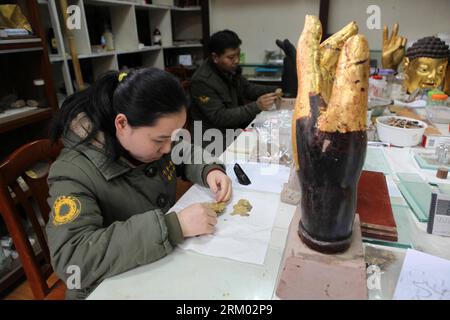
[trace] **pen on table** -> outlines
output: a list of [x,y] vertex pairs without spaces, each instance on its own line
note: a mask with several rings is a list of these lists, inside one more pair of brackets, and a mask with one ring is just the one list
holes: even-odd
[[369,146],[376,146],[391,147],[402,148],[397,146],[396,146],[389,143],[382,142],[378,142],[368,141],[367,144]]

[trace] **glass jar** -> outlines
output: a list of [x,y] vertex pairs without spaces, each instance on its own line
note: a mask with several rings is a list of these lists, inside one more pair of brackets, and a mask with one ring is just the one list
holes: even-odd
[[34,91],[34,98],[38,104],[38,107],[46,107],[47,105],[46,95],[45,90],[45,83],[44,79],[35,79],[34,81],[33,79]]
[[379,71],[379,75],[384,77],[383,78],[385,79],[386,83],[382,93],[382,97],[387,99],[391,99],[392,87],[394,80],[396,71],[392,69],[380,69]]
[[446,165],[450,163],[450,145],[444,144],[440,144],[436,149],[436,154],[439,165]]
[[390,98],[396,100],[404,100],[406,95],[406,92],[403,86],[403,83],[405,79],[405,75],[404,74],[399,72],[398,74],[393,77],[391,88]]
[[448,105],[448,96],[445,94],[432,94],[429,102],[426,107],[427,116],[429,120],[435,123],[450,123],[450,108]]

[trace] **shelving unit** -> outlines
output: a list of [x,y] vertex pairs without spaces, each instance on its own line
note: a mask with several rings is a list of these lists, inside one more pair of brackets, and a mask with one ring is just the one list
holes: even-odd
[[15,110],[8,110],[0,114],[0,138],[2,142],[2,147],[0,153],[0,159],[19,146],[44,132],[46,124],[41,122],[50,119],[53,112],[57,109],[56,98],[51,75],[51,65],[48,59],[48,54],[45,42],[45,36],[39,16],[36,1],[16,1],[32,27],[34,33],[33,36],[0,38],[0,69],[3,76],[0,80],[0,98],[13,94],[19,99],[25,100],[38,98],[32,81],[39,78],[44,80],[44,105],[37,109],[23,108]]
[[[103,73],[109,70],[120,70],[133,67],[155,67],[163,69],[178,64],[177,56],[181,54],[191,54],[194,62],[200,63],[204,57],[203,42],[210,36],[203,31],[209,29],[209,21],[204,20],[208,15],[208,1],[204,0],[200,6],[181,7],[175,6],[174,0],[154,0],[152,4],[146,4],[141,1],[107,0],[69,0],[67,4],[79,6],[81,15],[81,28],[74,31],[75,43],[82,70],[83,77],[86,83],[90,83],[94,81]],[[53,66],[52,70],[58,92],[58,102],[60,106],[64,97],[76,91],[74,84],[74,76],[68,44],[65,33],[59,1],[51,1],[39,0],[39,4],[41,17],[45,20],[45,30],[53,29],[59,53],[49,55],[49,59]],[[114,50],[97,52],[105,26],[108,25],[113,35]],[[154,45],[152,35],[156,27],[161,31],[162,45]],[[203,28],[206,23],[208,28]]]
[[[58,108],[52,75],[52,69],[58,65],[50,63],[45,31],[44,22],[41,18],[39,4],[35,1],[18,0],[7,2],[20,6],[22,12],[32,27],[33,36],[0,38],[0,68],[2,76],[0,80],[0,98],[12,95],[24,101],[31,99],[41,101],[41,105],[37,108],[26,107],[15,109],[8,109],[0,113],[0,139],[1,143],[0,154],[0,160],[2,160],[13,151],[28,142],[48,136],[48,125],[53,114]],[[0,292],[6,289],[24,275],[18,259],[11,269],[0,277]],[[44,83],[43,89],[39,90],[32,84],[35,79],[42,79]],[[4,227],[0,227],[1,232],[3,237]],[[63,59],[58,62],[61,67]],[[56,55],[51,58],[57,60]],[[4,221],[0,220],[0,226]]]

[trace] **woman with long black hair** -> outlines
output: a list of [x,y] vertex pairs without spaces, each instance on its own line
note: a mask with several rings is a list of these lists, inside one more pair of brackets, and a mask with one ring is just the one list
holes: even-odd
[[[217,201],[228,201],[231,196],[231,182],[222,165],[213,163],[175,165],[171,158],[171,136],[174,131],[183,127],[186,120],[186,97],[178,81],[168,73],[152,67],[123,73],[112,71],[106,74],[90,87],[67,98],[52,125],[51,134],[53,141],[62,140],[65,147],[56,161],[52,164],[48,179],[50,196],[48,201],[52,211],[46,228],[53,267],[58,276],[66,282],[76,266],[79,271],[79,281],[68,283],[67,298],[84,298],[104,279],[125,271],[160,259],[172,251],[174,246],[187,237],[213,233],[217,218],[214,212],[199,204],[189,206],[179,212],[166,213],[175,202],[176,175],[210,188],[215,193]],[[193,146],[190,150],[192,155],[203,150]]]

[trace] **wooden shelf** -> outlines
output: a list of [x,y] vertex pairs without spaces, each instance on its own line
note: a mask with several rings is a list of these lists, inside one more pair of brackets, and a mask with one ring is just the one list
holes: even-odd
[[0,38],[0,45],[7,44],[23,44],[36,43],[40,44],[41,42],[41,38],[35,37],[17,38],[11,37],[9,38]]
[[33,37],[33,38],[14,38],[9,39],[1,38],[0,43],[0,54],[4,53],[8,53],[23,52],[30,51],[43,50],[42,43],[40,38]]
[[202,47],[204,46],[200,43],[193,43],[191,44],[179,44],[181,45],[174,44],[171,46],[165,46],[162,48],[167,49],[184,48],[189,48]]
[[158,45],[155,45],[151,46],[146,46],[143,48],[142,49],[128,50],[117,51],[117,54],[125,54],[132,53],[143,52],[156,51],[161,50],[162,47]]
[[130,6],[135,4],[136,3],[126,1],[114,0],[84,0],[84,3],[89,5],[104,6],[110,7],[111,6]]
[[24,48],[8,49],[0,49],[0,54],[16,53],[25,52],[41,51],[44,49],[41,47],[32,47],[28,48]]
[[[21,263],[20,258],[18,258],[13,260],[11,270],[6,273],[0,277],[0,293],[4,293],[7,289],[8,290],[14,285],[23,277],[25,277],[25,274]],[[38,254],[37,255],[37,259],[40,263],[41,262],[45,259],[40,249],[38,251],[37,249]],[[36,243],[33,247],[36,251]]]
[[5,274],[1,277],[0,278],[0,293],[1,293],[8,289],[17,282],[20,278],[24,276],[24,272],[20,263],[19,259],[16,259],[16,261],[14,261],[14,265],[10,271]]
[[171,7],[167,5],[149,4],[135,4],[135,8],[139,10],[169,10]]
[[25,125],[51,118],[52,110],[51,108],[38,108],[36,109],[28,110],[23,112],[0,118],[0,133],[6,132]]
[[79,59],[92,58],[108,56],[113,56],[117,53],[114,51],[105,51],[107,52],[103,52],[88,54],[82,54],[78,55],[78,57]]
[[171,10],[176,11],[201,11],[201,7],[199,6],[185,7],[181,7],[173,6],[172,5]]
[[[69,3],[80,5],[81,22],[82,28],[75,33],[74,40],[78,56],[82,65],[85,81],[90,83],[96,79],[100,74],[109,70],[119,70],[122,66],[145,67],[154,67],[162,69],[180,54],[194,52],[192,57],[199,61],[204,58],[203,44],[199,43],[174,44],[172,39],[183,40],[208,39],[209,31],[204,30],[203,25],[209,26],[209,22],[203,22],[208,15],[208,6],[203,1],[201,6],[180,7],[175,5],[175,0],[156,0],[151,4],[146,4],[142,1],[108,0],[73,0]],[[43,18],[45,30],[53,29],[59,52],[49,57],[52,64],[52,73],[58,88],[64,88],[69,95],[74,92],[73,80],[74,74],[66,39],[64,39],[64,22],[59,11],[53,1],[40,0],[40,13]],[[107,20],[113,35],[114,51],[94,53],[93,46],[99,45],[103,25],[97,26],[101,15]],[[160,31],[162,38],[162,46],[153,45],[153,32],[157,27]],[[138,49],[140,42],[146,46],[142,49]]]

